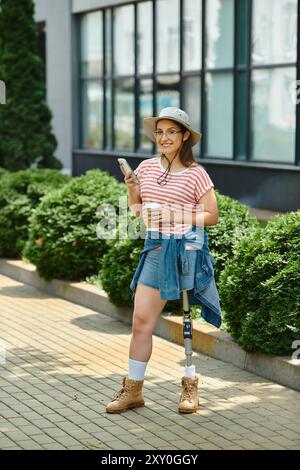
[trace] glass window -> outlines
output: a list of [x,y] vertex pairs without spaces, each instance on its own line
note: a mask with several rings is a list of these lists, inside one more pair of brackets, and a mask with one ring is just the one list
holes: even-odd
[[153,38],[152,15],[152,2],[144,2],[139,4],[138,5],[138,34],[137,32],[138,40],[138,74],[148,74],[152,73],[153,69]]
[[248,114],[247,95],[247,77],[245,73],[238,73],[236,77],[237,94],[236,101],[236,152],[238,160],[246,160],[247,150],[247,118]]
[[206,19],[206,39],[207,43],[206,50],[206,64],[207,68],[233,67],[234,47],[234,0],[210,0],[207,2]]
[[231,73],[208,73],[206,76],[206,89],[207,125],[207,136],[206,134],[207,145],[206,152],[208,156],[217,157],[232,158],[233,152],[233,78]]
[[156,38],[157,72],[161,73],[166,72],[178,72],[180,67],[179,28],[179,0],[157,0],[156,19],[156,28],[157,26]]
[[106,127],[105,126],[106,132],[106,147],[108,148],[112,148],[112,84],[111,80],[107,80],[106,83],[105,97],[106,109],[105,121]]
[[296,114],[295,105],[293,101],[292,91],[296,78],[296,69],[291,67],[289,68],[284,68],[261,70],[257,70],[253,72],[252,118],[252,160],[258,160],[293,163],[295,158],[295,132]]
[[253,21],[252,42],[253,46],[252,53],[252,60],[254,64],[288,63],[296,61],[297,32],[297,0],[253,0]]
[[139,131],[140,137],[140,149],[151,152],[152,148],[152,144],[148,137],[145,134],[143,127],[143,118],[153,116],[153,95],[152,91],[153,87],[153,81],[150,79],[145,79],[140,81],[140,100],[139,104],[140,116],[140,127]]
[[[193,128],[200,131],[201,109],[201,100],[200,93],[201,89],[200,86],[201,82],[199,77],[189,77],[184,79],[183,84],[183,109],[188,113]],[[198,156],[200,149],[200,142],[193,147],[194,154]]]
[[134,87],[134,79],[127,79],[125,80],[118,80],[115,84],[115,108],[114,119],[115,141],[115,147],[119,149],[128,149],[133,150],[134,146],[135,122],[135,110]]
[[184,32],[183,59],[183,67],[185,71],[196,70],[201,70],[202,46],[202,30],[201,26],[202,22],[202,2],[199,0],[185,0],[184,3],[183,24]]
[[107,76],[112,74],[112,38],[111,40],[112,17],[111,10],[109,9],[105,11],[105,56],[106,68],[105,72]]
[[103,119],[103,87],[102,82],[89,80],[83,83],[82,98],[82,119],[83,127],[82,131],[83,147],[94,148],[101,148],[103,144],[103,129],[102,125]]
[[134,75],[134,9],[133,5],[119,7],[114,9],[114,73],[117,75]]
[[102,31],[102,12],[93,12],[82,16],[81,21],[81,77],[87,77],[100,78],[103,71],[103,55],[102,48],[103,50]]
[[156,100],[157,112],[159,113],[162,108],[169,107],[179,107],[180,105],[179,79],[179,75],[175,75],[169,76],[163,76],[157,77],[157,91]]

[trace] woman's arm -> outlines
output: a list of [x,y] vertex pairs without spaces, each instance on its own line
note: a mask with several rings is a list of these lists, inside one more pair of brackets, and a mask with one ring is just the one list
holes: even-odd
[[125,171],[124,173],[123,168],[121,164],[121,170],[125,176],[124,181],[127,186],[128,194],[128,205],[131,211],[134,216],[138,217],[141,215],[142,211],[142,201],[140,195],[140,184],[137,184],[133,179],[131,175],[126,176]]
[[217,201],[214,189],[212,188],[205,193],[196,203],[202,205],[203,211],[198,214],[197,213],[192,215],[193,219],[192,220],[192,225],[201,226],[212,226],[218,224],[218,208]]

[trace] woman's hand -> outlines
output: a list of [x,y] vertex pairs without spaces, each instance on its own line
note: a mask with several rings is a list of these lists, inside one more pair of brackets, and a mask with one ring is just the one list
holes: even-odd
[[128,205],[131,211],[132,215],[137,216],[135,217],[140,217],[141,213],[141,204],[142,202],[140,194],[140,184],[135,182],[134,178],[132,177],[132,173],[129,174],[125,172],[123,165],[120,165],[120,168],[125,177],[124,176],[124,181],[127,187],[128,191]]
[[124,169],[123,165],[120,165],[120,168],[125,177],[124,176],[124,181],[127,186],[128,189],[131,190],[137,190],[139,193],[140,185],[140,184],[135,182],[134,177],[133,179],[132,173],[126,173]]
[[[165,206],[161,206],[160,208],[155,209],[151,209],[151,223],[155,226],[160,226],[169,224],[174,221],[174,212],[169,209],[169,208]],[[143,208],[143,214],[145,221],[147,218],[147,209]]]
[[160,212],[159,222],[164,224],[174,222],[174,212],[169,209],[168,207],[164,206],[162,206],[162,207],[159,212]]

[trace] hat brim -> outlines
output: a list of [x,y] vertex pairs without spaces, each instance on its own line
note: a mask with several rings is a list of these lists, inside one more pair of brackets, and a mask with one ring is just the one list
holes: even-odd
[[198,143],[202,136],[203,135],[199,132],[194,130],[190,127],[188,126],[180,120],[170,116],[164,116],[162,117],[154,117],[144,118],[144,119],[143,123],[145,132],[149,139],[155,142],[155,138],[153,134],[153,133],[156,129],[156,125],[158,121],[166,119],[171,120],[177,123],[182,126],[191,133],[191,142],[193,147],[196,143]]

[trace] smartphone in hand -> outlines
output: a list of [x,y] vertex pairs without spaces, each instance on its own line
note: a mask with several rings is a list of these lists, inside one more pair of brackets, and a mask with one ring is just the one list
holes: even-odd
[[133,179],[135,183],[140,184],[140,182],[138,178],[125,158],[118,158],[118,163],[121,165],[123,165],[126,175],[131,174]]

